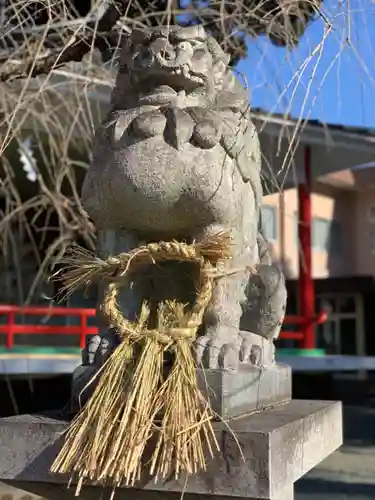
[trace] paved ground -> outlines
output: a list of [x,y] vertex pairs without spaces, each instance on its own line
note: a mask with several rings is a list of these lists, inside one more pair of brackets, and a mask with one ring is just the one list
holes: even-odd
[[[344,428],[345,442],[344,446],[321,464],[296,485],[296,500],[375,500],[375,404],[373,408],[365,407],[346,407],[344,411]],[[30,498],[21,498],[26,494],[18,490],[10,491],[8,487],[0,484],[0,500],[35,500]]]
[[296,500],[375,500],[375,408],[357,407],[347,407],[344,411],[344,446],[321,464],[296,484]]

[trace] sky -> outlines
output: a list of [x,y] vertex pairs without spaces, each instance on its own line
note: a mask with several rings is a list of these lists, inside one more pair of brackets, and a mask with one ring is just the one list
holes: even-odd
[[260,107],[272,112],[288,112],[295,117],[299,116],[331,123],[375,128],[375,2],[371,0],[354,0],[347,2],[341,2],[337,0],[325,0],[323,13],[325,20],[319,19],[309,26],[299,44],[293,51],[273,46],[265,37],[249,41],[248,58],[240,63],[237,68],[246,80],[250,93],[250,102],[253,107]]

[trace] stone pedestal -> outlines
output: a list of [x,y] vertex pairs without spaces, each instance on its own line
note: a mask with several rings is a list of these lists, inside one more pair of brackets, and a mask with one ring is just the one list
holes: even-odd
[[240,362],[238,369],[233,371],[218,369],[212,369],[198,370],[198,379],[202,393],[216,414],[224,419],[231,418],[272,407],[291,400],[292,386],[292,379],[291,368],[287,365],[273,363],[267,366],[261,367]]
[[[204,370],[198,369],[197,373],[200,390],[216,414],[225,419],[262,410],[291,400],[292,386],[292,379],[291,368],[287,365],[273,363],[267,366],[260,367],[241,362],[237,370],[208,369]],[[84,402],[93,393],[94,385],[88,385],[96,370],[96,366],[79,366],[73,374],[72,409],[73,413],[77,412],[80,406],[79,401]],[[83,393],[82,390],[86,387],[88,387]]]
[[[151,500],[168,497],[172,500],[181,498],[181,493],[185,492],[185,499],[198,498],[242,497],[248,500],[293,500],[293,484],[342,444],[342,414],[341,403],[331,402],[293,400],[287,403],[246,416],[228,420],[229,427],[221,422],[214,425],[221,448],[214,460],[209,461],[208,470],[188,480],[172,481],[154,484],[147,476],[134,488],[117,489],[116,498],[142,498]],[[0,419],[0,481],[52,500],[60,500],[74,498],[74,488],[66,489],[68,478],[51,474],[49,468],[61,445],[61,434],[68,424],[58,419],[32,415]],[[100,499],[109,498],[111,491],[95,486],[85,486],[81,493],[81,498]]]

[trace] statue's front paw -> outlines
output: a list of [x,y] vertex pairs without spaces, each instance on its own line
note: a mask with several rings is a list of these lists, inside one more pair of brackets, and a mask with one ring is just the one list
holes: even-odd
[[239,335],[241,340],[240,353],[240,360],[241,362],[259,366],[268,366],[273,364],[275,360],[275,347],[273,342],[264,338],[257,334],[248,331],[240,330]]
[[87,339],[86,346],[82,351],[82,364],[74,370],[72,381],[72,395],[70,407],[71,413],[76,413],[88,400],[91,396],[97,384],[96,375],[109,356],[115,349],[117,344],[116,337],[112,334],[96,335]]
[[240,361],[244,363],[251,363],[249,364],[260,366],[262,362],[262,348],[258,345],[253,343],[251,337],[247,336],[243,336],[242,339],[240,351]]
[[196,339],[194,346],[197,364],[205,368],[218,369],[218,368],[227,369],[237,369],[239,361],[240,340],[238,334],[232,335],[226,327],[223,332],[212,334],[209,333]]
[[112,334],[108,334],[104,335],[96,335],[88,339],[86,346],[82,352],[82,365],[94,365],[98,367],[102,366],[103,364],[114,350],[118,344],[116,336]]

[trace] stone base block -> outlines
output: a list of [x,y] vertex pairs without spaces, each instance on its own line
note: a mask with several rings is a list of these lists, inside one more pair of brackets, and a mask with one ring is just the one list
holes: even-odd
[[[186,483],[185,478],[155,484],[149,477],[144,476],[135,488],[122,488],[117,490],[115,498],[133,498],[138,495],[146,500],[160,500],[167,495],[170,500],[179,500],[183,491],[186,499],[198,495],[202,498],[213,500],[217,497],[242,497],[247,499],[280,500],[293,500],[293,483],[342,445],[342,403],[292,400],[288,403],[250,415],[229,420],[227,424],[215,423],[215,431],[222,450],[209,462],[207,471],[190,478]],[[61,500],[73,498],[75,489],[66,490],[67,477],[50,474],[49,468],[61,445],[61,434],[67,427],[67,422],[41,416],[26,415],[17,417],[0,419],[0,481],[52,500]],[[81,498],[93,500],[109,498],[111,491],[95,486],[87,486],[82,489]]]
[[[213,409],[220,418],[231,418],[259,411],[291,400],[292,384],[291,368],[287,365],[273,363],[272,365],[261,367],[243,363],[237,370],[209,369],[202,370],[198,369],[198,379],[201,390]],[[88,387],[82,395],[83,390],[95,373],[96,366],[80,366],[75,370],[73,377],[72,412],[76,412],[79,408],[93,392],[94,384]]]
[[240,364],[237,371],[207,369],[203,371],[198,369],[198,374],[201,390],[213,409],[220,417],[225,419],[239,416],[262,410],[291,400],[292,384],[291,368],[287,365],[279,364],[273,364],[267,367],[260,367],[247,364]]

